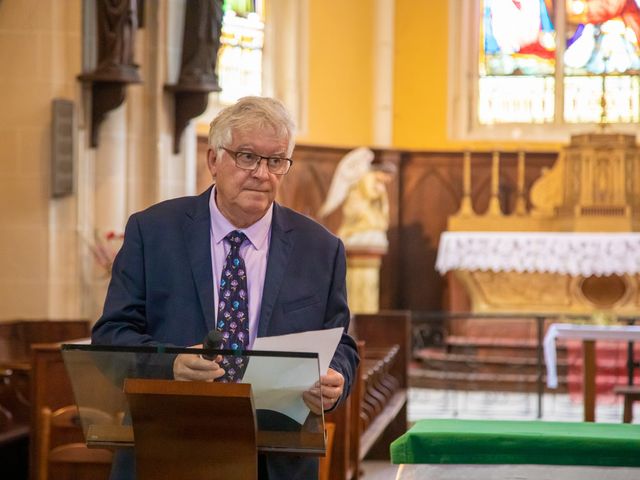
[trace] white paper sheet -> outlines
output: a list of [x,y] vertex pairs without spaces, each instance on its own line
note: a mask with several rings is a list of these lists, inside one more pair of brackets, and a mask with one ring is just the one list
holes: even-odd
[[332,329],[311,331],[278,336],[262,337],[256,338],[252,348],[254,350],[319,353],[319,362],[321,375],[326,374],[344,329],[341,327]]
[[[256,409],[266,409],[280,412],[302,424],[309,413],[309,409],[302,399],[302,392],[310,388],[318,377],[316,362],[297,358],[279,357],[270,357],[261,361],[260,357],[250,357],[242,382],[251,384]],[[326,374],[344,329],[340,328],[313,331],[277,336],[256,338],[252,350],[292,352],[307,352],[319,354],[320,375]],[[314,380],[309,384],[310,379]]]

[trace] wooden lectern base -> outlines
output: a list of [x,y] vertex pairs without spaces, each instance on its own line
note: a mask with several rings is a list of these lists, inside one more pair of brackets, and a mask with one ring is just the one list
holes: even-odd
[[257,432],[255,412],[250,385],[139,379],[126,379],[124,388],[129,404],[133,425],[137,476],[139,480],[154,480],[164,478],[173,480],[206,478],[211,480],[239,478],[250,480],[257,479]]

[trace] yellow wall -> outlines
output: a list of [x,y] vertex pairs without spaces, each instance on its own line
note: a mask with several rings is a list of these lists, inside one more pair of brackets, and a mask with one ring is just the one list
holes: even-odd
[[51,100],[57,97],[72,98],[76,87],[75,75],[80,71],[81,41],[81,0],[6,0],[0,2],[0,86],[2,102],[0,112],[0,245],[0,319],[31,318],[46,318],[48,313],[49,252],[50,242],[50,136]]
[[298,137],[299,142],[349,146],[363,144],[369,145],[372,140],[372,121],[373,17],[373,0],[309,0],[308,103],[308,128],[306,133]]
[[[371,0],[345,1],[310,0],[309,19],[309,47],[308,130],[306,135],[298,138],[299,142],[347,146],[372,143],[373,65],[373,27],[375,2]],[[440,149],[449,145],[446,139],[447,37],[447,2],[438,0],[395,0],[394,90],[393,143],[396,147],[416,149]]]
[[[373,95],[373,27],[375,2],[371,0],[352,0],[348,1],[310,0],[309,19],[309,45],[308,132],[298,138],[299,142],[350,146],[373,143],[372,115]],[[393,147],[418,150],[505,149],[547,150],[560,148],[558,144],[534,142],[467,142],[451,140],[447,134],[449,2],[442,0],[395,0],[394,43],[393,128]]]
[[447,76],[448,12],[447,1],[397,0],[395,15],[394,127],[393,134],[394,146],[402,148],[423,149],[438,149],[448,146],[446,131],[447,109]]

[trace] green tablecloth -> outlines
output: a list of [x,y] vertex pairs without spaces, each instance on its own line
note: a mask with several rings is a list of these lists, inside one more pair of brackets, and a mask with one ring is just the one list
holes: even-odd
[[601,466],[622,466],[633,467],[640,466],[640,425],[620,424],[529,421],[500,421],[435,419],[419,421],[408,431],[391,444],[391,458],[393,464],[533,464]]

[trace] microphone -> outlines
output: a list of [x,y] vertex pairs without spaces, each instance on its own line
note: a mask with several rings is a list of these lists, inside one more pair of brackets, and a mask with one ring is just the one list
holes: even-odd
[[[203,342],[203,349],[222,349],[223,338],[222,333],[218,330],[212,330],[204,337]],[[202,354],[202,358],[213,361],[215,358],[214,356]]]

